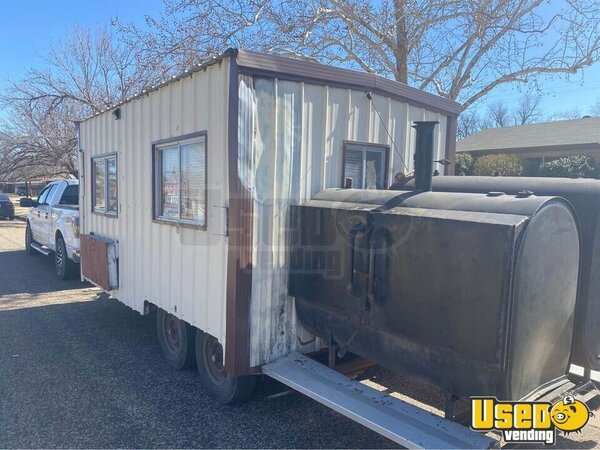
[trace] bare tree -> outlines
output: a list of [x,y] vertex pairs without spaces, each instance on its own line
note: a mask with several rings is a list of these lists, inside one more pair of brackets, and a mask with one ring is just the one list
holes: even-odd
[[590,112],[593,116],[598,117],[600,117],[600,97],[598,98],[597,98],[595,102],[590,108]]
[[578,106],[572,108],[556,112],[549,116],[549,120],[555,121],[558,120],[569,120],[582,118],[584,115]]
[[538,93],[527,92],[520,100],[513,113],[515,125],[522,125],[539,122],[544,116],[543,112],[541,108],[542,96]]
[[487,112],[486,116],[484,120],[484,124],[485,128],[505,127],[508,126],[513,125],[512,121],[511,114],[507,105],[503,101],[500,101],[489,104],[487,108]]
[[480,131],[484,128],[484,124],[483,120],[475,108],[471,108],[462,112],[458,118],[457,123],[457,139],[459,140],[463,139]]
[[540,75],[555,75],[568,77],[598,60],[600,48],[600,4],[595,0],[558,0],[550,6],[545,0],[300,0],[251,0],[247,1],[203,0],[166,0],[166,9],[160,17],[146,17],[150,31],[123,24],[119,24],[131,41],[143,46],[160,60],[165,60],[169,69],[180,69],[221,51],[227,47],[240,47],[274,53],[311,58],[322,62],[381,74],[460,102],[466,109],[501,84],[535,82]]
[[23,79],[14,82],[0,95],[0,102],[9,112],[10,120],[0,124],[0,143],[3,149],[0,158],[13,174],[20,173],[28,167],[30,175],[40,170],[50,176],[69,174],[77,175],[76,150],[76,130],[73,122],[110,107],[116,103],[122,101],[161,79],[165,75],[162,66],[151,63],[136,49],[119,42],[116,35],[109,29],[105,28],[93,33],[86,29],[74,28],[66,40],[58,45],[51,47],[50,52],[44,57],[45,67],[30,70]]

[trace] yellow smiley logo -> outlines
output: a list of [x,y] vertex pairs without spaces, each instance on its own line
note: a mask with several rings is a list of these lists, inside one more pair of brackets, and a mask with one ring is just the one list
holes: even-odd
[[551,410],[551,418],[555,427],[566,433],[576,432],[582,429],[587,423],[590,416],[590,412],[587,406],[580,401],[569,396],[564,399],[554,404]]

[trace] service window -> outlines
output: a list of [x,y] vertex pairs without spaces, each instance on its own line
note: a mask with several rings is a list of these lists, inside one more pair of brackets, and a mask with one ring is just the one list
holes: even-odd
[[206,226],[206,132],[202,132],[177,138],[160,141],[153,145],[154,178],[153,182],[154,196],[154,218],[161,221],[194,225],[202,228]]
[[118,209],[118,184],[117,161],[117,155],[114,153],[109,155],[104,155],[92,158],[92,208],[93,212],[109,215],[116,216]]
[[366,143],[344,142],[344,161],[342,187],[345,183],[345,179],[352,178],[352,187],[360,189],[387,189],[387,171],[389,147],[383,145]]

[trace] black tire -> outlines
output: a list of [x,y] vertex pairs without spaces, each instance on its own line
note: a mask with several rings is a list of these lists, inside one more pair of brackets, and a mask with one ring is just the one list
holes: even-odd
[[190,325],[174,316],[159,308],[156,315],[157,321],[157,334],[160,348],[168,364],[178,370],[190,368],[194,366],[196,362],[195,357],[195,330]]
[[56,273],[58,277],[62,280],[66,280],[74,278],[76,276],[78,267],[68,256],[66,245],[62,236],[60,235],[56,238],[55,247],[55,263]]
[[30,224],[31,223],[27,222],[25,234],[25,248],[26,254],[30,256],[34,256],[38,254],[36,250],[31,247],[31,244],[35,242],[33,239],[33,237]]
[[256,385],[257,380],[257,376],[247,376],[235,377],[226,373],[224,369],[223,352],[223,348],[216,338],[197,329],[196,334],[196,357],[198,369],[201,381],[204,386],[214,398],[225,404],[233,404],[245,402],[250,398]]

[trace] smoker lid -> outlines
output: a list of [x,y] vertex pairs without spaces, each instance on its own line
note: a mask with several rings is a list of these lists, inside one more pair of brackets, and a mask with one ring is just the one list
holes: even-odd
[[553,196],[519,195],[510,195],[490,196],[486,194],[453,192],[431,192],[395,191],[353,189],[327,189],[318,193],[307,205],[313,202],[328,202],[372,205],[374,209],[385,210],[398,207],[449,210],[510,214],[527,216],[532,217],[545,203],[557,201],[566,204],[570,208],[570,204],[562,198]]

